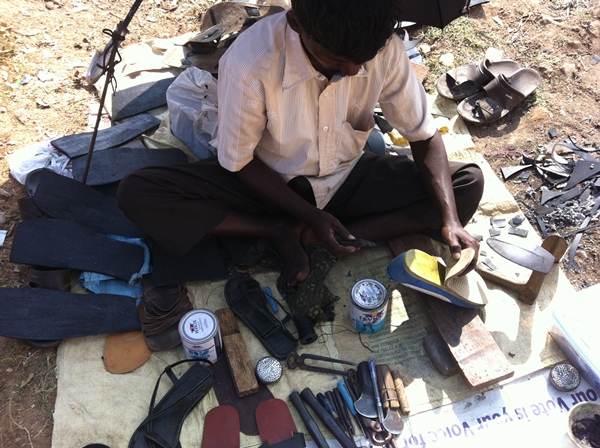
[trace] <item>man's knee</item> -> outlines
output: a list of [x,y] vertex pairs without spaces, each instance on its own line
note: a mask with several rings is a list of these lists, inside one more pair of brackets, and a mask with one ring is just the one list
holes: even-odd
[[117,189],[117,199],[119,207],[127,214],[135,207],[140,205],[141,198],[144,196],[143,192],[146,181],[135,173],[129,174],[121,180]]

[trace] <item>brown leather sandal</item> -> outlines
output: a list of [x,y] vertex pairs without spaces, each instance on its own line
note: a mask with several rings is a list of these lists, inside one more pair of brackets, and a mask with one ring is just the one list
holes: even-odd
[[149,278],[142,278],[142,285],[144,290],[142,305],[137,308],[142,327],[142,331],[149,348],[153,351],[161,351],[173,348],[181,343],[178,327],[181,317],[194,308],[189,298],[187,289],[181,285],[172,285],[161,287],[152,287]]
[[484,87],[484,90],[466,98],[458,104],[457,109],[458,114],[465,120],[472,123],[483,124],[499,120],[510,112],[538,87],[541,81],[540,75],[535,69],[526,68],[517,71],[511,76],[500,75]]

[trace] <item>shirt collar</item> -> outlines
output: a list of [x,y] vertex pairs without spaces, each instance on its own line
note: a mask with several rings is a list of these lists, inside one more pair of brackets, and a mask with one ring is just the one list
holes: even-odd
[[[285,40],[286,41],[285,50],[285,64],[282,84],[283,90],[288,90],[301,83],[306,82],[310,79],[314,78],[323,79],[327,78],[314,68],[311,63],[303,48],[299,34],[293,30],[287,24]],[[356,76],[365,78],[368,74],[363,64]]]

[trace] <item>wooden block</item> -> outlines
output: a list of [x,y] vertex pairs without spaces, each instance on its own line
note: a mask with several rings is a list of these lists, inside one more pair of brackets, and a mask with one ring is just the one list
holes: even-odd
[[496,383],[513,376],[515,372],[498,345],[480,318],[477,310],[459,307],[419,292],[423,300],[426,308],[442,339],[446,342],[452,355],[467,386],[471,389],[479,389]]
[[417,64],[411,61],[411,64],[416,75],[420,82],[423,83],[429,72],[429,68],[425,65]]
[[229,307],[215,311],[219,320],[225,352],[228,364],[236,389],[237,396],[241,397],[258,392],[259,388],[258,382],[244,342],[240,333],[235,316]]
[[230,308],[223,308],[215,311],[219,320],[220,328],[222,336],[226,336],[238,333],[240,333],[236,318],[234,314]]

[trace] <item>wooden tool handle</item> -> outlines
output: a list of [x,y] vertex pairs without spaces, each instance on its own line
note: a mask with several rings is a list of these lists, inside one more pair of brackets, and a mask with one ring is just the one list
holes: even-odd
[[391,409],[396,409],[400,406],[393,378],[388,365],[382,364],[376,366],[378,386],[382,402],[383,409],[393,408]]
[[397,369],[391,372],[397,393],[400,406],[400,409],[403,414],[410,414],[410,408],[405,391],[403,382],[400,376],[400,373]]

